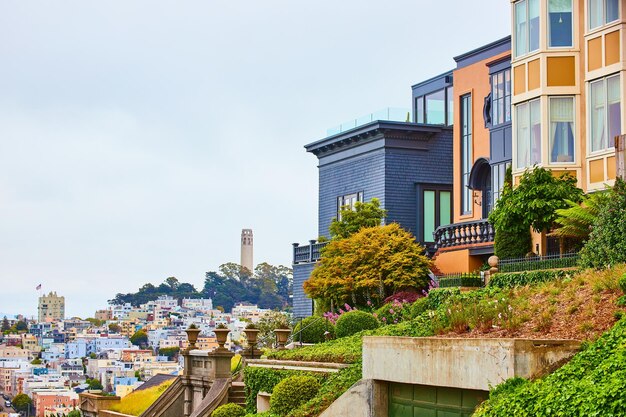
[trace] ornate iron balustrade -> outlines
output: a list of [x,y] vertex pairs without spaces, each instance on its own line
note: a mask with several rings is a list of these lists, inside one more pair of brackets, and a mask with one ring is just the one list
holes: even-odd
[[481,220],[458,223],[438,227],[433,234],[436,248],[442,248],[490,242],[494,242],[495,232],[492,226],[486,218]]
[[319,243],[315,240],[310,240],[308,245],[301,246],[297,243],[293,243],[293,264],[304,263],[310,263],[319,261],[321,257],[321,249],[326,246],[327,242],[321,242]]

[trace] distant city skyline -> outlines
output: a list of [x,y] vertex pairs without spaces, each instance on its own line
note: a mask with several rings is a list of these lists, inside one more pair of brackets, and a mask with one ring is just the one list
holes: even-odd
[[499,0],[434,2],[401,0],[382,3],[353,1],[305,3],[277,0],[261,3],[230,2],[211,4],[195,0],[175,5],[159,0],[88,2],[73,0],[61,3],[3,2],[0,6],[0,129],[0,196],[0,303],[7,312],[36,315],[37,283],[66,296],[66,316],[88,317],[117,293],[134,291],[146,282],[161,282],[169,275],[201,287],[205,272],[240,259],[240,233],[243,226],[255,230],[255,263],[291,265],[291,243],[317,238],[317,165],[315,157],[305,152],[302,145],[325,137],[327,128],[386,107],[411,107],[411,85],[455,67],[452,57],[510,34],[510,3]]

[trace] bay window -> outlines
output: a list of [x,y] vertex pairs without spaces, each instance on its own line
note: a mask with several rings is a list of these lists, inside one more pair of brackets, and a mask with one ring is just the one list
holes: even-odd
[[574,97],[551,97],[549,100],[550,125],[549,126],[550,131],[549,135],[550,157],[550,163],[574,162]]
[[620,79],[619,75],[609,77],[589,83],[590,96],[589,101],[590,115],[590,148],[591,152],[606,150],[614,146],[613,139],[616,136],[621,134],[621,102]]
[[516,133],[516,168],[526,168],[541,163],[541,120],[540,101],[537,99],[532,101],[516,105],[516,122],[517,126]]
[[573,47],[573,34],[572,11],[572,0],[548,0],[548,7],[549,41],[549,47]]

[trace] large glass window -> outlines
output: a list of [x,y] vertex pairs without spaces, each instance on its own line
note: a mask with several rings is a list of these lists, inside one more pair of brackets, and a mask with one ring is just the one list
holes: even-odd
[[492,95],[492,105],[491,109],[492,113],[491,122],[493,126],[509,122],[511,121],[511,76],[510,69],[491,75]]
[[526,168],[541,162],[541,129],[540,106],[540,102],[538,99],[529,102],[516,105],[516,122],[517,126],[516,135],[516,168]]
[[433,242],[434,240],[433,234],[437,227],[447,225],[451,223],[451,192],[448,190],[423,190],[423,242]]
[[516,3],[514,8],[515,18],[515,57],[537,50],[539,47],[539,0],[521,0]]
[[589,29],[593,29],[614,21],[619,19],[619,0],[588,0],[588,25]]
[[469,94],[461,97],[461,172],[462,176],[461,181],[461,200],[462,214],[467,214],[472,212],[472,190],[468,188],[470,171],[473,163],[472,158],[472,98]]
[[447,125],[451,126],[454,122],[454,100],[453,87],[449,87],[446,89],[447,103]]
[[549,42],[549,47],[569,47],[573,46],[572,39],[573,35],[572,14],[572,0],[549,0],[548,4]]
[[446,114],[445,109],[445,90],[440,90],[425,96],[426,108],[426,118],[425,122],[428,124],[445,124],[445,118]]
[[421,96],[416,98],[416,108],[415,112],[416,116],[416,123],[424,123],[424,98],[425,97]]
[[552,97],[549,101],[550,125],[550,146],[550,163],[574,162],[574,97]]
[[496,164],[491,167],[492,171],[492,186],[491,184],[492,192],[492,209],[496,205],[498,200],[500,197],[503,187],[505,183],[506,171],[510,165],[509,161],[504,163]]
[[618,75],[602,79],[590,83],[590,142],[591,152],[604,150],[614,146],[613,138],[621,133],[621,110],[620,87],[620,79]]

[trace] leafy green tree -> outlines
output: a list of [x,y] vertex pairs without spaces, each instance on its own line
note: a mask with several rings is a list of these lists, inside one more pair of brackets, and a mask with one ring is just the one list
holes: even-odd
[[94,327],[98,327],[102,326],[105,322],[106,321],[94,318],[86,318],[85,320],[91,323]]
[[116,323],[110,323],[108,326],[109,332],[112,333],[120,333],[121,331],[122,330],[120,325]]
[[89,390],[103,390],[103,386],[99,379],[95,379],[97,378],[91,379],[87,378],[86,381]]
[[346,238],[364,228],[380,226],[382,221],[386,216],[386,210],[380,207],[380,201],[374,197],[370,202],[365,203],[361,202],[356,202],[353,210],[347,206],[342,207],[340,211],[341,219],[334,218],[329,228],[332,239],[337,239]]
[[170,287],[172,291],[176,291],[180,285],[180,283],[177,278],[173,277],[168,277],[167,279],[166,277],[165,283]]
[[31,406],[32,402],[31,398],[27,395],[22,393],[20,393],[13,398],[12,403],[14,409],[18,411],[25,411]]
[[411,234],[395,223],[384,226],[365,228],[347,238],[332,240],[323,250],[321,260],[304,285],[305,292],[312,298],[330,304],[330,308],[348,303],[354,305],[364,305],[369,301],[377,305],[390,295],[405,289],[421,290],[428,286],[431,262],[424,254],[424,248],[419,245]]
[[509,170],[505,179],[505,185],[496,206],[489,216],[489,220],[496,232],[494,248],[497,256],[503,258],[524,256],[529,248],[530,244],[529,232],[530,228],[538,232],[546,231],[553,227],[558,216],[556,210],[568,207],[566,200],[578,203],[582,198],[582,190],[576,187],[576,179],[568,175],[555,177],[550,170],[540,167],[534,167],[523,174],[517,187],[513,187]]
[[75,409],[74,409],[68,413],[67,417],[81,417],[81,414],[79,410]]
[[148,342],[148,337],[147,333],[144,329],[140,329],[133,334],[130,339],[130,342],[134,345],[141,347],[147,346]]
[[11,326],[7,318],[7,316],[4,316],[0,330],[3,333],[5,333],[9,331],[11,327]]
[[259,329],[258,340],[259,347],[272,347],[275,341],[275,337],[274,330],[278,328],[284,328],[288,323],[288,318],[284,312],[278,311],[271,311],[261,318],[257,324],[257,328]]
[[594,222],[589,238],[580,253],[580,264],[585,267],[602,268],[620,263],[626,263],[626,183],[623,179],[618,178],[609,194],[608,202],[603,208]]
[[28,324],[27,322],[23,320],[20,320],[16,322],[15,326],[15,330],[18,332],[23,332],[28,331]]
[[159,355],[168,357],[169,361],[176,357],[179,353],[181,348],[177,347],[171,347],[169,348],[160,348],[159,351]]
[[553,236],[583,241],[587,240],[594,224],[599,215],[610,199],[610,193],[606,192],[597,192],[583,197],[583,202],[579,204],[569,200],[566,200],[568,207],[563,209],[555,210],[558,216],[555,222],[557,228],[550,234]]

